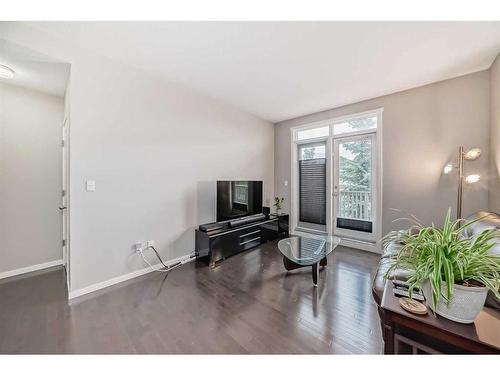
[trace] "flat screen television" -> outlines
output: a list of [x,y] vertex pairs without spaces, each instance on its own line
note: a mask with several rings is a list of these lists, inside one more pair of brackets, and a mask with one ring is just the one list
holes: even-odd
[[217,181],[217,222],[221,222],[243,217],[262,213],[263,189],[263,181]]

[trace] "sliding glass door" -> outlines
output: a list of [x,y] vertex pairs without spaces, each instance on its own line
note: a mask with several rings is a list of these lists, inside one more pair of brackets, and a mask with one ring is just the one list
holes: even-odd
[[333,211],[334,234],[351,238],[375,241],[374,227],[374,215],[376,208],[376,196],[374,180],[375,176],[376,155],[375,148],[375,134],[367,134],[335,139],[333,158],[334,162]]

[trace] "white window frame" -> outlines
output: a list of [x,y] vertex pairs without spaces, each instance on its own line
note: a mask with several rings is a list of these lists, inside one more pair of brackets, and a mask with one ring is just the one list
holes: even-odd
[[[372,203],[376,206],[373,215],[373,236],[367,242],[367,237],[359,234],[354,238],[341,238],[344,245],[379,253],[381,252],[380,241],[382,234],[382,210],[383,204],[382,200],[383,162],[382,158],[383,120],[383,108],[377,108],[372,110],[331,118],[302,125],[291,128],[291,173],[290,232],[303,231],[321,234],[336,235],[333,224],[334,217],[333,208],[333,173],[334,169],[333,156],[334,141],[338,139],[349,138],[354,136],[374,134],[375,144],[374,192],[375,201]],[[326,205],[326,232],[299,227],[298,214],[298,144],[326,141],[326,157],[327,177],[326,190],[327,194]],[[334,135],[334,125],[348,121],[372,116],[377,116],[377,128],[360,130]],[[329,136],[297,140],[297,132],[323,126],[329,126]]]
[[[373,165],[371,169],[372,176],[371,193],[374,198],[372,201],[372,212],[373,216],[372,221],[372,232],[369,233],[342,228],[336,228],[336,222],[338,217],[336,209],[332,213],[332,218],[333,232],[340,237],[351,238],[358,240],[370,242],[375,242],[377,239],[377,230],[378,223],[376,223],[377,216],[376,216],[379,210],[377,199],[377,191],[375,182],[378,174],[376,165]],[[344,137],[338,137],[334,139],[333,155],[339,155],[339,144],[345,142],[352,142],[360,139],[361,138],[370,139],[372,143],[371,152],[372,160],[377,160],[376,149],[376,132],[366,133],[351,135]],[[340,182],[338,173],[339,165],[338,166],[339,160],[334,160],[333,171],[333,184],[334,188],[333,197],[333,203],[332,208],[334,207],[338,209],[340,200],[338,194],[335,190],[335,186],[339,186]]]

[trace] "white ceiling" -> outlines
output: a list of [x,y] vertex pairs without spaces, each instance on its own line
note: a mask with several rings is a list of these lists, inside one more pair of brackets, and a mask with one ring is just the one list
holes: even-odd
[[56,61],[46,56],[4,40],[0,38],[0,64],[8,66],[15,71],[14,78],[10,80],[0,79],[0,82],[23,87],[43,92],[51,95],[64,96],[70,69],[69,64]]
[[211,22],[29,22],[34,26],[78,44],[93,51],[147,71],[224,101],[267,120],[274,122],[387,94],[488,68],[500,49],[500,22]]

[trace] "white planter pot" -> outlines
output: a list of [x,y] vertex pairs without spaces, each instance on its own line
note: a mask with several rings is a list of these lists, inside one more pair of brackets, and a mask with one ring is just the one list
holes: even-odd
[[[484,287],[468,287],[455,284],[453,293],[449,305],[442,297],[438,302],[436,308],[435,313],[453,321],[461,323],[473,323],[477,316],[483,308],[487,295],[488,289]],[[427,305],[432,309],[432,289],[429,281],[427,281],[422,284],[422,291],[426,300]],[[443,282],[441,287],[443,295],[446,295],[446,286]]]

